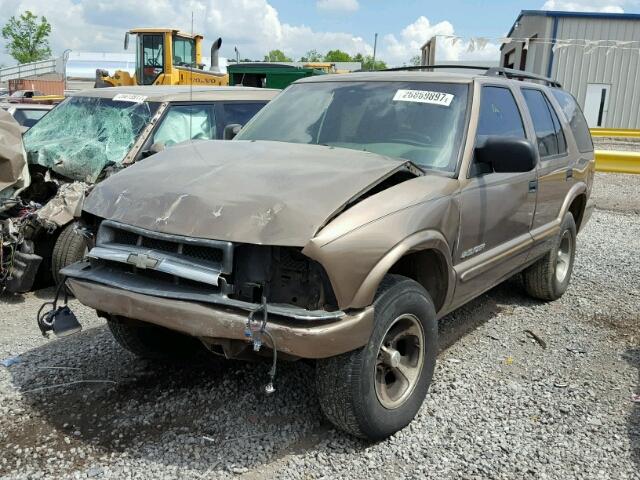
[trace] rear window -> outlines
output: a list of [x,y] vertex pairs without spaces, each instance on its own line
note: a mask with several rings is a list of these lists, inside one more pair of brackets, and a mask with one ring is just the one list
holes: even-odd
[[554,110],[542,91],[534,89],[522,89],[523,95],[531,116],[536,134],[539,153],[542,158],[549,157],[566,153],[566,140],[558,118]]
[[569,123],[572,132],[580,152],[588,152],[593,151],[593,144],[589,129],[585,118],[580,108],[572,95],[564,91],[556,89],[551,89],[552,93],[560,105],[564,115]]

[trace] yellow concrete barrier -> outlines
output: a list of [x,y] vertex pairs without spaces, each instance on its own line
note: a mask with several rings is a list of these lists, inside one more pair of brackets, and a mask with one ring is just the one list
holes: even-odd
[[640,138],[640,130],[624,129],[617,129],[595,128],[591,128],[590,131],[592,136],[595,137],[633,138]]
[[596,166],[596,171],[614,173],[621,173],[640,174],[640,152],[615,151],[603,150],[595,150]]

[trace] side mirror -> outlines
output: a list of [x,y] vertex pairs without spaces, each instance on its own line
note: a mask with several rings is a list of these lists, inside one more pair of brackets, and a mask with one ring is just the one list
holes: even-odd
[[147,158],[151,156],[164,150],[166,145],[162,142],[154,142],[148,149],[143,151],[141,154],[142,158]]
[[512,173],[527,172],[532,170],[536,167],[537,156],[535,146],[528,140],[509,137],[489,136],[479,145],[475,149],[475,160],[476,162],[490,166],[495,173]]
[[128,49],[130,36],[129,32],[127,32],[125,33],[124,42],[124,50],[126,50]]
[[223,134],[223,139],[226,140],[232,140],[240,131],[243,125],[239,124],[230,124],[225,126]]

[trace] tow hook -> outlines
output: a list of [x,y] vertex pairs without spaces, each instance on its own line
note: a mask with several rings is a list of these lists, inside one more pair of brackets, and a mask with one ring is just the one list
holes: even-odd
[[[65,287],[66,280],[64,277],[57,290],[53,301],[43,303],[37,313],[37,324],[44,337],[49,337],[49,332],[53,331],[56,337],[62,337],[82,331],[82,327],[75,315],[68,306],[68,293]],[[64,304],[60,306],[57,305],[62,292],[64,292]],[[45,311],[47,306],[52,307]]]
[[[253,345],[253,349],[256,353],[261,349],[263,342],[263,335],[269,339],[273,353],[272,367],[268,373],[269,380],[264,389],[265,393],[269,395],[275,392],[275,388],[273,384],[276,374],[277,358],[277,348],[275,339],[267,329],[268,315],[268,309],[266,296],[262,295],[262,305],[249,313],[244,334]],[[262,320],[256,320],[255,317],[262,312]]]

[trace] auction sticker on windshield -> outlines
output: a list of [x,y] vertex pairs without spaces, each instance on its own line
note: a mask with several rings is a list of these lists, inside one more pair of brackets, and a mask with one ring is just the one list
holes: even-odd
[[423,103],[439,105],[449,107],[454,98],[453,94],[440,92],[416,90],[399,89],[393,97],[393,101],[398,101]]
[[136,103],[140,103],[144,102],[147,98],[148,97],[143,95],[127,94],[118,94],[113,97],[113,101],[119,101]]

